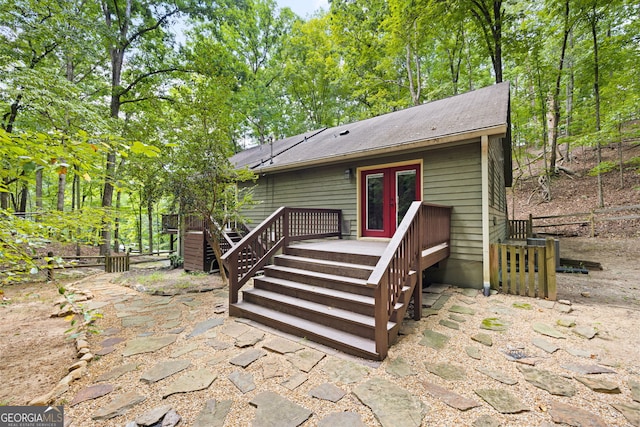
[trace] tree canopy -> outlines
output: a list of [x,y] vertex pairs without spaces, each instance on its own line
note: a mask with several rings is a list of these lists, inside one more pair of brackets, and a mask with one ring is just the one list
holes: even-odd
[[[0,210],[2,225],[0,263],[3,267],[28,258],[29,245],[55,237],[102,245],[102,253],[125,246],[159,247],[157,214],[189,208],[222,219],[234,215],[235,183],[252,177],[234,170],[227,160],[231,154],[249,146],[311,130],[354,121],[461,93],[505,80],[511,81],[514,155],[519,160],[531,146],[542,149],[549,158],[545,174],[551,179],[559,163],[569,159],[572,146],[600,147],[605,142],[619,139],[625,124],[640,120],[640,4],[630,0],[332,0],[329,8],[304,20],[272,0],[173,0],[169,1],[111,0],[88,2],[73,0],[4,0],[0,5]],[[607,164],[594,171],[596,175],[606,172]]]

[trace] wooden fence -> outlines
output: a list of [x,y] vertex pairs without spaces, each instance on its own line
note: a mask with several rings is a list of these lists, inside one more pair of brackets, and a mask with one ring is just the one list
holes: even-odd
[[[144,259],[136,260],[134,258],[159,256],[165,253],[170,254],[173,252],[161,251],[151,253],[132,254],[131,252],[111,254],[106,256],[100,255],[70,256],[56,256],[51,252],[48,253],[46,258],[41,257],[33,258],[33,261],[39,261],[46,260],[45,265],[41,267],[47,271],[47,276],[48,280],[54,280],[54,270],[66,269],[89,268],[99,268],[104,267],[105,272],[122,272],[129,271],[132,264],[138,264],[150,262],[154,262],[155,260]],[[89,260],[96,260],[90,263]],[[14,270],[17,271],[25,271],[23,270]]]
[[528,237],[532,237],[534,233],[541,233],[559,235],[576,235],[585,234],[587,226],[589,236],[594,237],[598,234],[597,224],[615,221],[636,221],[640,220],[640,205],[623,206],[595,209],[589,212],[580,212],[557,215],[541,216],[535,216],[529,215],[529,218],[524,220],[509,220],[509,239],[525,239]]
[[545,239],[545,246],[531,246],[524,244],[491,244],[490,249],[490,277],[492,289],[508,294],[535,297],[551,300],[557,300],[556,275],[556,248],[554,239]]
[[113,255],[111,254],[105,256],[105,272],[109,273],[120,272],[124,272],[129,271],[130,267],[130,256],[128,252],[124,254]]

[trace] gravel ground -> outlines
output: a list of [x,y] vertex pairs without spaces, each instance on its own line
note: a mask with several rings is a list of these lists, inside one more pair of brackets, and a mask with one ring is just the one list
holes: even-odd
[[[382,377],[420,397],[428,409],[421,425],[449,426],[472,425],[481,416],[488,415],[504,426],[537,426],[553,422],[548,412],[551,402],[560,402],[584,409],[600,417],[610,426],[632,425],[610,404],[632,402],[628,379],[640,380],[640,336],[637,332],[640,316],[637,306],[608,307],[574,303],[570,314],[539,306],[537,300],[505,295],[466,297],[454,287],[446,291],[452,296],[439,312],[418,322],[406,322],[412,332],[404,336],[390,349],[388,358],[382,364],[353,358],[313,345],[328,354],[308,374],[308,380],[292,391],[281,385],[283,381],[299,371],[287,360],[288,356],[271,352],[244,369],[253,375],[257,388],[243,395],[227,377],[238,368],[227,361],[242,350],[233,347],[234,339],[224,333],[224,328],[236,321],[225,313],[215,313],[215,307],[226,303],[226,291],[188,294],[190,306],[178,301],[186,296],[176,296],[170,306],[181,308],[181,326],[186,327],[175,343],[156,352],[125,357],[121,355],[124,343],[118,345],[116,351],[93,360],[86,376],[72,385],[59,403],[67,405],[80,390],[94,383],[99,376],[115,367],[131,362],[141,363],[138,369],[110,382],[117,389],[109,395],[65,408],[66,415],[73,420],[72,426],[122,426],[144,412],[161,405],[169,404],[183,417],[182,425],[191,425],[208,399],[233,400],[225,426],[250,426],[257,412],[248,402],[262,391],[272,391],[313,411],[313,416],[303,425],[314,426],[327,414],[343,411],[356,411],[367,426],[380,425],[371,410],[351,393],[358,384],[373,377]],[[525,381],[517,367],[519,363],[507,360],[503,352],[510,348],[520,348],[536,362],[537,367],[571,379],[574,374],[560,366],[568,363],[588,365],[605,363],[617,373],[601,375],[619,384],[621,394],[596,393],[574,380],[576,394],[572,397],[553,396]],[[198,348],[180,357],[191,361],[190,369],[205,368],[218,376],[209,389],[162,398],[162,390],[179,375],[148,385],[140,381],[140,374],[160,361],[171,360],[174,352],[194,342]],[[594,327],[599,333],[590,341],[560,327],[567,339],[544,338],[562,348],[549,355],[531,344],[533,337],[542,337],[532,330],[532,324],[540,321],[553,326],[560,317],[575,317],[576,324]],[[511,390],[529,410],[518,414],[501,415],[474,393],[474,389],[495,388]],[[107,421],[93,422],[91,415],[112,400],[114,395],[133,390],[148,397],[144,402],[127,411],[125,415]],[[148,328],[122,328],[112,303],[103,308],[105,316],[100,325],[103,330],[114,328],[122,330],[116,335],[130,340],[142,332],[165,333],[162,308],[154,312],[155,326]],[[436,384],[480,403],[479,407],[463,412],[452,408],[425,392],[424,381]],[[327,373],[327,369],[337,359],[342,364],[355,363],[366,370],[366,375],[355,383],[345,383]],[[458,366],[466,372],[466,379],[459,381],[448,381],[428,372],[424,366],[424,362],[435,363],[444,362]],[[348,393],[336,404],[307,395],[311,388],[329,381]],[[456,331],[440,325],[439,320],[449,318],[451,305],[467,306],[475,311]],[[103,283],[111,279],[106,274],[82,284],[93,289],[97,299],[114,298],[119,285]],[[418,344],[426,328],[452,337],[445,348],[438,351]],[[197,337],[186,339],[196,323],[213,317],[223,318],[225,324]],[[400,378],[387,373],[386,366],[397,358],[403,358],[411,367],[412,375]],[[498,317],[511,323],[505,332],[480,330],[481,321],[488,317]],[[514,385],[504,385],[475,370],[479,367],[498,370],[519,381]],[[469,338],[479,332],[489,333],[493,339],[493,347],[482,346]],[[211,338],[233,345],[228,350],[217,351],[206,344]],[[464,351],[468,345],[480,349],[481,360],[471,359]],[[571,355],[565,349],[585,350],[591,354],[589,360]],[[280,366],[281,376],[265,378],[265,368]],[[277,334],[261,327],[266,337],[254,347],[260,348]],[[96,352],[105,336],[90,337],[91,349]],[[532,309],[516,309],[513,303],[529,303]],[[308,347],[313,344],[292,337]],[[140,294],[140,298],[161,298]]]

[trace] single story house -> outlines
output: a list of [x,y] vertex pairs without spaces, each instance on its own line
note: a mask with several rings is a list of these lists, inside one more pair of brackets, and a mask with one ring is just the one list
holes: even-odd
[[[248,168],[258,175],[253,198],[259,203],[243,212],[258,236],[254,236],[254,248],[246,245],[236,250],[230,268],[230,277],[234,280],[234,271],[243,268],[252,274],[259,269],[254,266],[241,267],[242,263],[252,263],[257,251],[270,258],[278,252],[270,249],[268,241],[276,241],[277,228],[266,232],[262,221],[274,221],[273,213],[282,207],[331,210],[338,213],[340,242],[347,241],[381,246],[380,254],[394,251],[384,247],[396,240],[412,226],[403,223],[406,214],[418,215],[415,206],[448,207],[444,225],[430,228],[430,233],[438,233],[437,227],[445,228],[446,237],[430,245],[421,247],[423,262],[413,263],[398,286],[417,282],[417,291],[411,286],[413,298],[420,298],[423,274],[412,274],[425,269],[427,281],[481,289],[490,282],[489,244],[507,238],[506,188],[512,185],[509,84],[505,82],[455,96],[356,122],[309,132],[245,150],[229,159],[238,168]],[[386,317],[381,314],[374,315],[377,330],[370,333],[376,340],[375,350],[351,353],[380,359],[385,357],[387,346],[394,340],[396,325],[402,322],[389,309]],[[271,312],[253,316],[234,306],[238,303],[237,290],[243,285],[232,282],[229,313],[263,321],[275,319],[276,314]],[[317,287],[331,281],[341,265],[333,265],[324,273],[313,273],[318,277],[307,281]],[[300,318],[283,318],[279,324],[303,323],[311,315],[297,313],[300,302],[294,302],[287,316],[296,315]],[[376,294],[375,306],[402,303],[402,290],[388,296]],[[280,273],[266,272],[267,276],[280,274],[280,281],[299,281],[292,267],[282,267]],[[349,320],[332,320],[323,323],[359,335]],[[383,274],[369,271],[362,275],[363,287],[376,288],[369,275],[381,278]],[[279,247],[284,256],[277,264],[285,264],[292,253]],[[295,214],[300,218],[320,223],[326,220]],[[307,330],[292,330],[302,336],[316,336]],[[386,269],[393,282],[393,272],[401,268],[394,266]],[[271,302],[272,309],[282,307],[286,301]],[[299,296],[304,291],[297,288],[290,295]],[[380,328],[391,332],[382,338]],[[248,305],[250,297],[245,291],[244,301]],[[317,341],[332,344],[331,338]],[[343,262],[344,258],[336,257],[335,262]],[[255,249],[257,243],[267,249]],[[285,246],[291,239],[283,237]],[[301,257],[308,262],[309,254]],[[358,266],[365,261],[353,261]]]
[[409,201],[418,200],[452,206],[450,257],[428,274],[433,281],[478,288],[489,281],[489,243],[506,239],[507,227],[506,188],[512,185],[509,84],[505,82],[470,92],[361,121],[306,133],[242,151],[230,159],[237,168],[247,167],[259,175],[253,198],[260,203],[243,213],[254,224],[258,224],[281,206],[338,208],[343,212],[343,239],[387,239],[391,237]]

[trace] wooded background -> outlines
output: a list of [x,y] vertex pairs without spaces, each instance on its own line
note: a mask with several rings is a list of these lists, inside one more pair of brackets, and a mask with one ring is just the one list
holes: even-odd
[[[21,261],[29,250],[52,239],[100,244],[102,254],[125,246],[149,250],[159,248],[159,213],[193,210],[210,213],[220,221],[231,218],[236,198],[233,183],[251,176],[235,173],[226,160],[236,150],[314,129],[338,125],[443,98],[506,80],[511,81],[513,154],[518,165],[525,161],[531,147],[544,150],[544,182],[551,182],[561,159],[570,160],[570,150],[583,145],[599,150],[602,145],[638,138],[640,112],[640,4],[633,0],[332,0],[329,9],[305,20],[270,0],[183,0],[161,1],[119,0],[3,0],[0,4],[0,240],[0,265]],[[602,161],[593,173],[599,177],[618,165]],[[629,159],[624,167],[639,168],[640,158]],[[605,203],[602,185],[598,185],[598,205]]]

